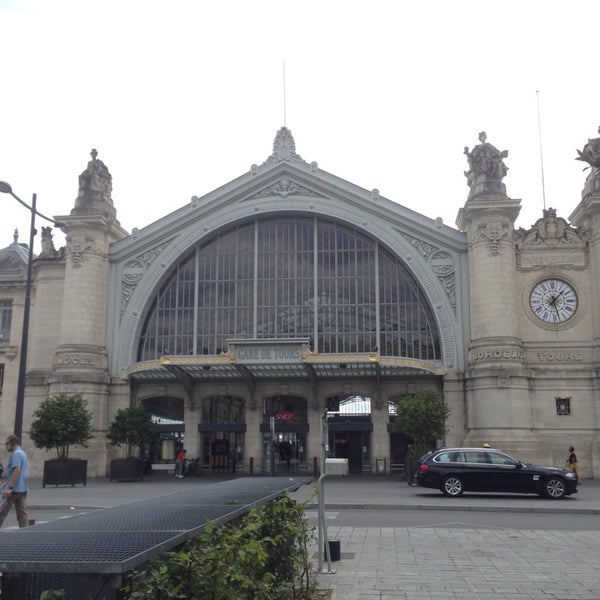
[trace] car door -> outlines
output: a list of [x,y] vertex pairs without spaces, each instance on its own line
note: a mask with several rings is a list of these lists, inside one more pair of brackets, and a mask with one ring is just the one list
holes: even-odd
[[490,479],[490,491],[503,492],[522,492],[526,491],[532,487],[531,481],[531,474],[524,471],[521,467],[521,463],[512,457],[503,453],[494,451],[488,451],[487,454],[491,464]]
[[483,451],[473,450],[464,451],[465,461],[462,471],[462,474],[466,489],[473,491],[489,491],[494,489],[494,481],[493,472],[490,472],[491,463],[487,458]]

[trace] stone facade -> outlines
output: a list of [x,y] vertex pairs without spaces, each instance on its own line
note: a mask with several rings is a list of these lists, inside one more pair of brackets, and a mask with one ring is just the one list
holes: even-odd
[[[115,452],[104,440],[105,429],[118,408],[141,402],[170,422],[192,456],[214,452],[225,437],[230,443],[226,468],[256,472],[269,469],[267,405],[281,417],[289,403],[303,421],[279,425],[282,438],[292,440],[301,459],[294,465],[311,470],[321,454],[321,418],[331,398],[370,398],[370,408],[365,414],[331,423],[329,444],[348,443],[362,471],[374,471],[377,457],[385,458],[388,466],[399,461],[388,432],[389,403],[428,384],[440,388],[451,410],[445,445],[490,443],[527,460],[562,466],[568,444],[575,444],[583,477],[600,477],[600,401],[598,385],[600,318],[597,300],[600,283],[600,169],[597,140],[589,140],[579,156],[591,166],[581,199],[568,221],[549,208],[529,230],[514,228],[522,201],[509,198],[504,183],[508,153],[496,149],[482,132],[474,149],[466,148],[468,195],[453,229],[333,175],[300,158],[290,131],[283,127],[277,134],[271,156],[245,174],[142,229],[128,234],[118,223],[110,173],[95,151],[79,181],[79,192],[70,215],[57,217],[66,230],[66,248],[55,249],[50,230],[43,231],[41,252],[34,262],[23,443],[32,454],[32,473],[39,476],[44,454],[32,448],[26,431],[38,402],[54,392],[82,392],[88,401],[98,434],[89,449],[75,449],[76,455],[89,460],[90,476],[104,476]],[[400,260],[417,282],[435,318],[441,357],[424,361],[400,355],[386,356],[379,347],[357,354],[315,353],[312,340],[262,339],[256,342],[267,358],[253,365],[243,343],[230,340],[229,347],[211,355],[198,351],[172,357],[167,350],[154,360],[139,360],[140,341],[150,309],[166,279],[192,250],[233,225],[278,216],[324,219],[351,227]],[[1,436],[9,434],[14,413],[27,253],[16,242],[0,252],[0,300],[13,308],[9,337],[0,341],[0,363],[5,368],[0,407]],[[561,285],[561,291],[544,293],[545,286]],[[206,466],[222,466],[211,453]],[[549,310],[532,304],[537,297]]]

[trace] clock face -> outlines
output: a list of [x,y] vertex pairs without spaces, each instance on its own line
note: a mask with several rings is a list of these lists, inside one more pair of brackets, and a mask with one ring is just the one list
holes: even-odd
[[547,279],[538,283],[531,292],[530,297],[530,305],[533,312],[538,318],[547,323],[562,323],[574,316],[577,308],[577,296],[574,289],[565,281],[557,279]]

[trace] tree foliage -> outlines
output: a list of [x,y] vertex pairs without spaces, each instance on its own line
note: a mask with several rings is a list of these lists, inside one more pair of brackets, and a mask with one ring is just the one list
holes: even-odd
[[413,440],[418,451],[425,451],[430,448],[432,440],[443,438],[446,431],[446,421],[451,411],[444,402],[442,394],[436,388],[421,388],[416,394],[404,397],[396,403],[397,415],[391,426],[392,432],[404,434]]
[[123,447],[127,458],[133,457],[139,454],[143,446],[152,444],[155,441],[157,433],[156,426],[149,411],[143,405],[135,405],[124,409],[119,409],[109,426],[106,436],[110,443],[115,446]]
[[33,414],[33,419],[29,434],[35,446],[47,450],[56,449],[59,461],[69,459],[70,446],[77,445],[87,447],[87,442],[93,438],[95,434],[92,424],[92,417],[91,412],[87,410],[87,402],[80,393],[76,394],[57,394],[41,402],[38,408]]

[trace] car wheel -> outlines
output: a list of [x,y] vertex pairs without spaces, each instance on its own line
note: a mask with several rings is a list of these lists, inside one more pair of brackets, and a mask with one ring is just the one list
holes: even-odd
[[462,495],[464,491],[464,484],[460,478],[452,475],[449,475],[444,478],[442,482],[441,489],[442,493],[447,496],[452,497],[457,497]]
[[557,477],[549,477],[544,481],[543,486],[543,495],[548,498],[555,499],[560,499],[564,497],[566,492],[566,487],[564,482],[561,478]]

